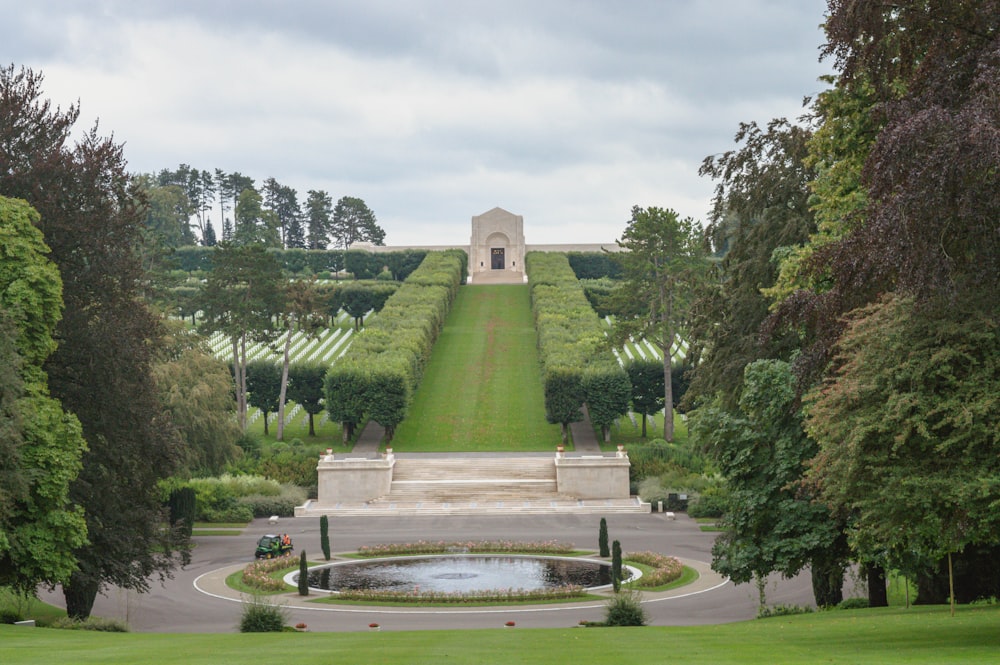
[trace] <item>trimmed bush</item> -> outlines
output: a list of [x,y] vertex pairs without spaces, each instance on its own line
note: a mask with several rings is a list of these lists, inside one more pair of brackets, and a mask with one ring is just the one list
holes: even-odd
[[610,556],[608,531],[606,518],[601,517],[599,528],[599,555],[602,557],[606,557]]
[[854,597],[852,598],[846,598],[835,606],[839,609],[848,610],[870,608],[870,603],[868,598],[860,597]]

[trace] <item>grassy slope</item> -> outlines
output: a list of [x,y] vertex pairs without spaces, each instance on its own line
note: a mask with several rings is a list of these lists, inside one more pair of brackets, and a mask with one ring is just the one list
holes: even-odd
[[435,348],[407,418],[397,429],[392,445],[399,451],[549,451],[559,443],[559,427],[545,422],[544,403],[528,289],[525,285],[462,286]]
[[391,632],[391,620],[382,622],[389,632],[320,634],[110,634],[0,626],[0,661],[6,665],[91,664],[114,665],[141,662],[184,665],[293,662],[297,665],[337,663],[421,664],[522,663],[616,665],[668,663],[675,664],[720,664],[877,663],[887,665],[907,663],[995,663],[1000,649],[1000,607],[961,608],[956,618],[950,617],[946,607],[875,610],[839,611],[714,626],[629,628],[501,629],[505,617],[498,617],[497,630]]

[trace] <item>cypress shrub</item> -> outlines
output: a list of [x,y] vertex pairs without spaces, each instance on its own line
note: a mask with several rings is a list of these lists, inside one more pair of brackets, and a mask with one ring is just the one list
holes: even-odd
[[325,560],[329,561],[331,558],[331,553],[329,535],[329,522],[327,514],[320,517],[320,535],[321,547]]
[[303,549],[300,553],[298,585],[297,583],[299,596],[309,596],[308,567],[306,557],[306,551]]
[[602,557],[608,557],[610,554],[609,548],[608,531],[606,518],[601,517],[599,531],[599,555]]
[[617,593],[620,591],[622,579],[622,552],[619,540],[614,540],[612,546],[612,554],[611,573],[613,589]]

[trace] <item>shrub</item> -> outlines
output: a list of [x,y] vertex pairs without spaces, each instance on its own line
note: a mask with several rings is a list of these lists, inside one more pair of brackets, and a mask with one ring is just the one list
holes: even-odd
[[214,523],[227,523],[250,522],[253,518],[253,512],[248,506],[242,505],[234,505],[220,509],[204,509],[199,511],[199,521]]
[[853,598],[846,598],[836,605],[837,608],[846,610],[855,609],[861,609],[871,607],[868,598],[858,597]]
[[306,492],[300,488],[292,486],[285,486],[281,496],[271,496],[255,495],[239,498],[239,505],[249,508],[254,517],[266,517],[272,515],[278,515],[284,517],[294,516],[294,508],[304,503],[306,499]]
[[128,626],[125,622],[117,620],[91,616],[86,619],[82,620],[75,619],[68,617],[59,618],[52,622],[50,627],[60,629],[96,631],[103,632],[129,632]]
[[758,608],[757,618],[760,619],[774,617],[811,613],[815,611],[812,607],[789,604],[779,604],[771,606],[762,606]]
[[268,602],[260,596],[253,596],[250,601],[244,603],[239,627],[240,632],[246,633],[259,632],[280,632],[284,631],[285,615],[284,609]]
[[727,497],[727,493],[725,489],[720,487],[715,487],[707,489],[696,497],[688,506],[688,515],[693,518],[699,518],[703,517],[712,518],[719,518],[724,514]]
[[13,624],[24,619],[24,615],[13,609],[4,608],[0,610],[0,624]]
[[638,596],[632,592],[615,593],[606,606],[605,626],[642,626],[646,624],[646,616]]

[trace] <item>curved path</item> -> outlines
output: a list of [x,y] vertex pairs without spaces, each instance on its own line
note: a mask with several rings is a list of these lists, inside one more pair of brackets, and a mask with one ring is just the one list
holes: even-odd
[[[192,563],[161,584],[155,581],[147,594],[112,590],[98,597],[93,614],[126,620],[135,632],[236,632],[241,613],[240,596],[224,586],[225,576],[250,562],[256,541],[263,533],[290,533],[298,553],[304,547],[310,559],[320,558],[318,518],[283,518],[275,527],[259,519],[237,536],[196,537]],[[656,513],[608,516],[609,538],[620,541],[625,552],[651,550],[678,557],[704,573],[694,585],[670,592],[645,595],[644,605],[651,625],[688,625],[733,622],[755,617],[757,598],[755,586],[727,583],[708,569],[715,534],[701,532],[696,523],[680,513],[675,521]],[[596,549],[599,515],[518,516],[338,517],[330,520],[330,540],[334,551],[353,551],[364,545],[435,540],[456,541],[506,539],[522,541],[556,540],[571,543],[582,549]],[[311,631],[359,631],[376,621],[385,630],[496,628],[513,619],[519,627],[573,627],[582,620],[601,621],[605,612],[601,602],[506,608],[381,608],[354,606],[307,606],[295,593],[278,597],[287,610],[289,624],[306,623]],[[812,604],[812,595],[808,574],[788,580],[772,579],[767,586],[768,603]],[[59,591],[42,595],[45,601],[64,606]]]

